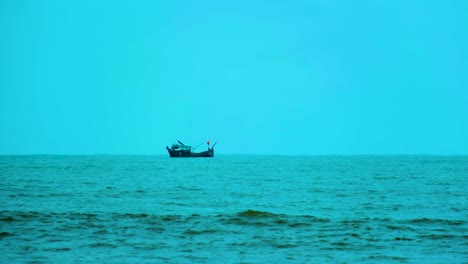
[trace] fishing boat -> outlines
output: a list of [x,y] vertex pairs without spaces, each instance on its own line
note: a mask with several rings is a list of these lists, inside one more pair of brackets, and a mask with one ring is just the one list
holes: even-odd
[[207,142],[208,148],[206,151],[196,152],[192,150],[196,149],[190,146],[186,145],[180,141],[178,140],[176,141],[179,142],[174,144],[169,148],[167,145],[166,148],[170,157],[173,158],[182,157],[180,158],[197,157],[214,157],[214,148],[217,142],[215,142],[211,148],[209,139]]

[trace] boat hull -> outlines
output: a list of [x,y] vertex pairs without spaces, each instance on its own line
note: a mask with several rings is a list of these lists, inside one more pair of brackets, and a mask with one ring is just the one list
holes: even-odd
[[170,157],[173,158],[182,158],[201,157],[214,157],[214,150],[213,148],[209,148],[207,151],[199,152],[193,152],[190,150],[175,150],[168,147],[166,147]]

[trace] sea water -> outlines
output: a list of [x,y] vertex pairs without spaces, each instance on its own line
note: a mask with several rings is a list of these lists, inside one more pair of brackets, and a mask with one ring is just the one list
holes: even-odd
[[218,155],[212,158],[171,159],[165,156],[0,156],[0,258],[2,263],[217,263],[468,263],[468,156],[272,156]]

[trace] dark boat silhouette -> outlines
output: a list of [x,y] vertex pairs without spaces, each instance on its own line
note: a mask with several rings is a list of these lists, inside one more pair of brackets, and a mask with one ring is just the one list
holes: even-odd
[[196,152],[192,151],[196,148],[193,148],[184,144],[178,140],[176,141],[179,143],[173,144],[170,149],[167,145],[166,148],[171,158],[175,158],[179,157],[183,158],[194,157],[214,157],[214,148],[217,142],[215,142],[211,148],[209,145],[209,141],[207,141],[208,149],[208,150],[200,152]]

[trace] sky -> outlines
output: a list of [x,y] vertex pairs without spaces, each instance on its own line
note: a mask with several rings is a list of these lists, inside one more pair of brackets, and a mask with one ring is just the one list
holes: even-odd
[[227,1],[175,1],[1,0],[0,8],[0,154],[166,154],[165,148],[176,140],[205,149],[205,140],[218,141],[215,152],[225,154],[323,155],[384,154],[468,154],[468,2],[463,0],[334,1],[330,0],[261,1],[249,0]]

